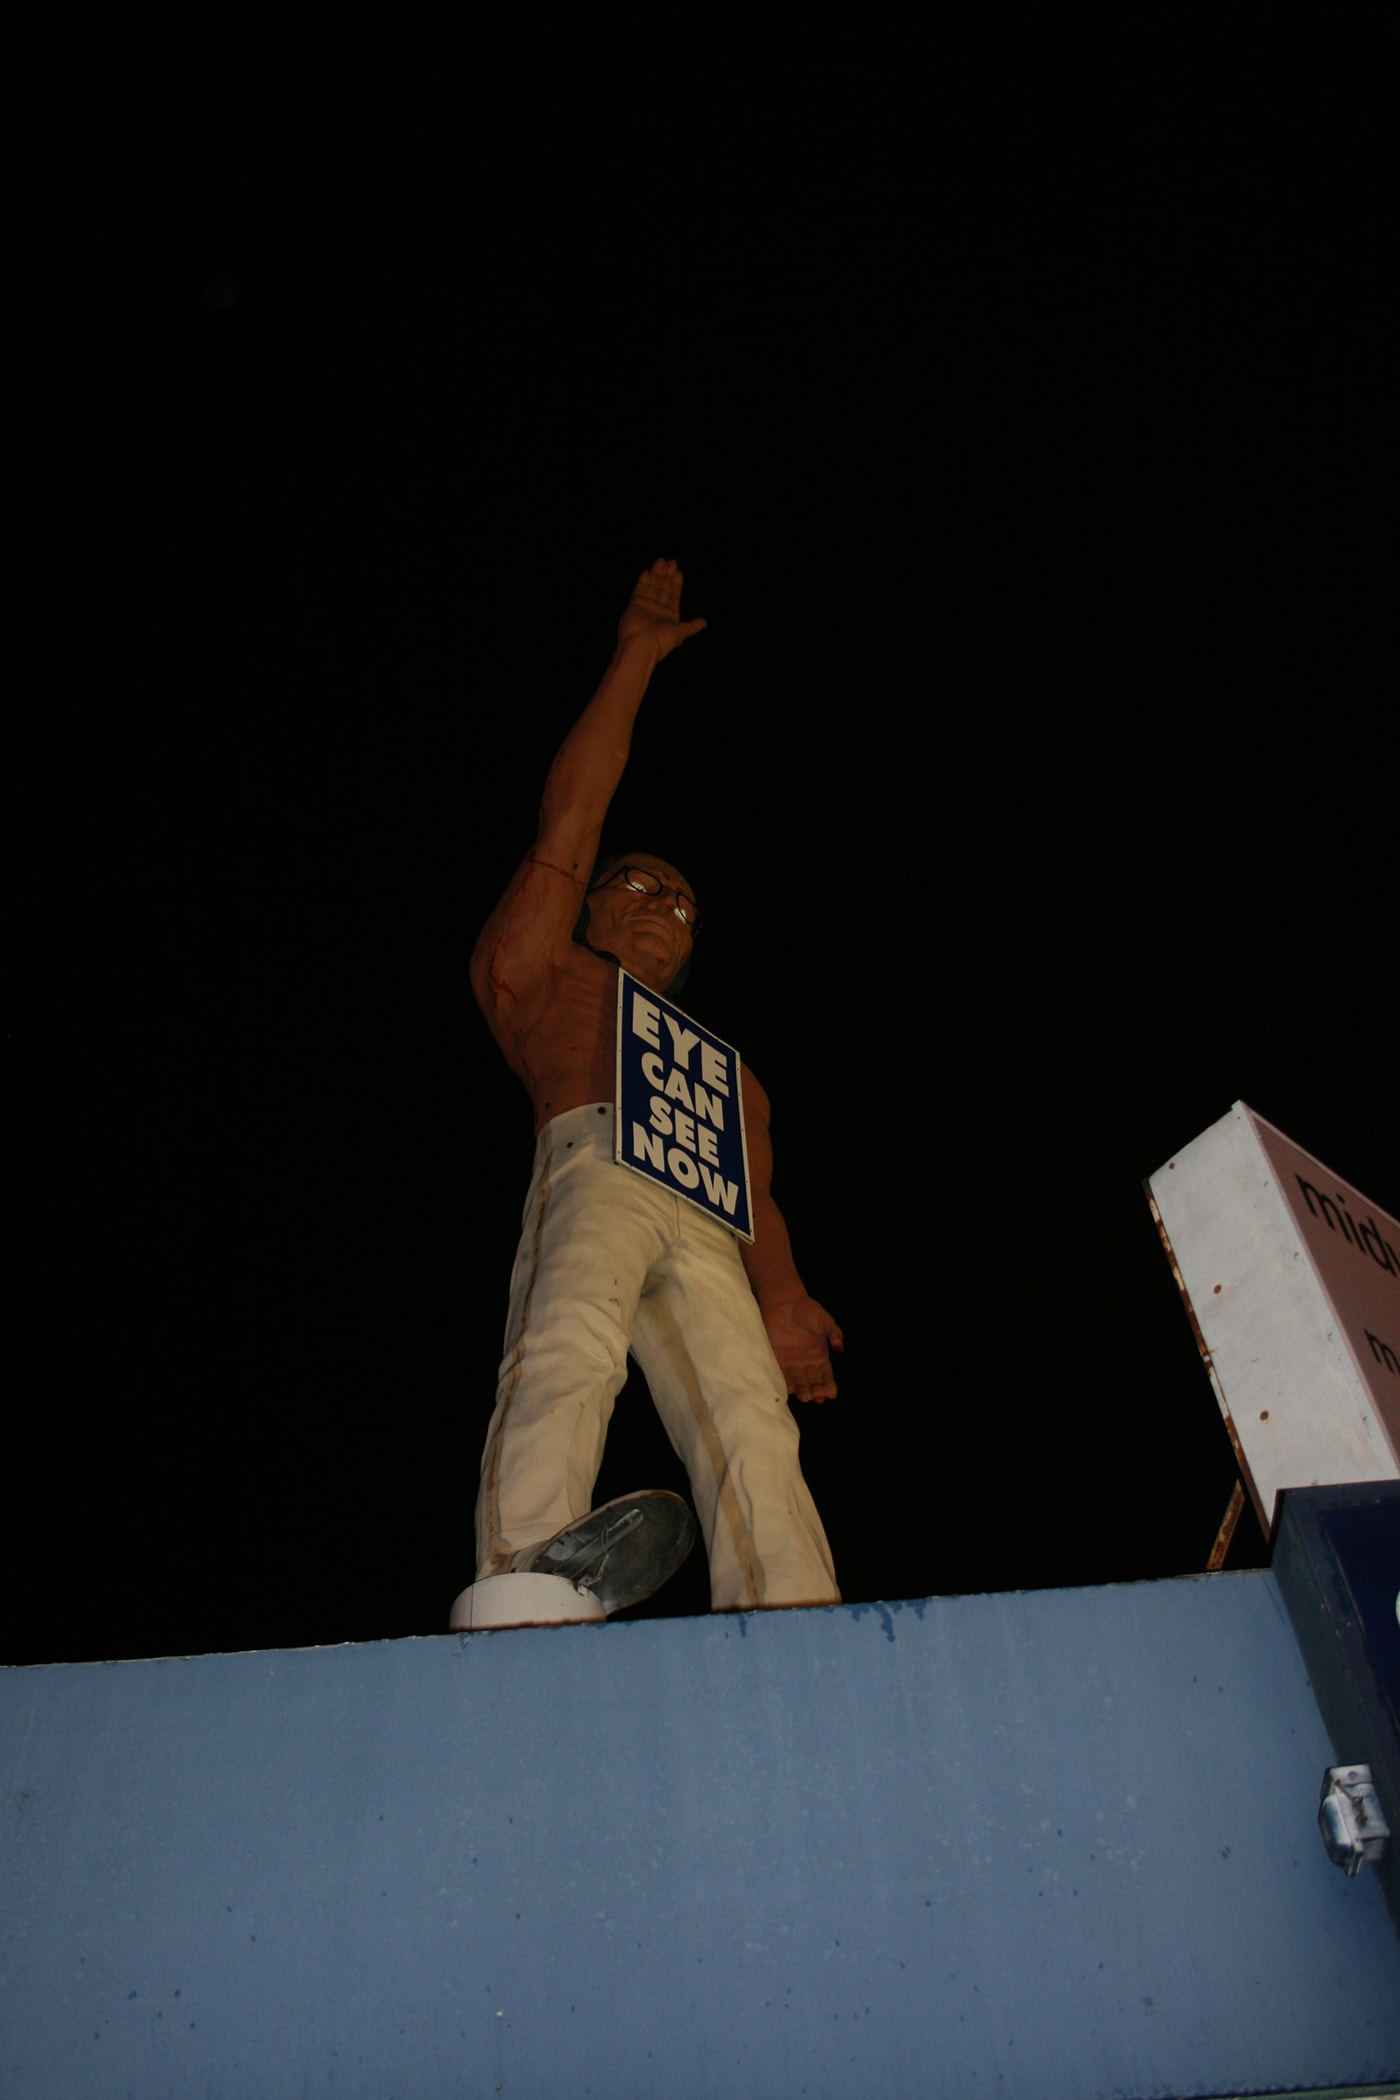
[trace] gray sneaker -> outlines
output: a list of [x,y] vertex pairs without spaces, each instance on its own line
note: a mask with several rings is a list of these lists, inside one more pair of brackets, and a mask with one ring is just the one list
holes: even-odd
[[597,1597],[607,1616],[652,1595],[680,1567],[695,1542],[698,1526],[686,1502],[669,1491],[642,1491],[613,1500],[566,1527],[519,1562],[515,1571],[555,1574]]

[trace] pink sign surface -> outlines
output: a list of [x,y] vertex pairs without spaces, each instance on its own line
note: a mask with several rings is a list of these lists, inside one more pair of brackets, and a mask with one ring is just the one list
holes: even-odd
[[1400,1460],[1400,1223],[1252,1110],[1245,1109],[1343,1335],[1393,1451]]
[[1229,1113],[1182,1149],[1148,1180],[1149,1199],[1262,1527],[1272,1537],[1280,1494],[1288,1488],[1400,1478],[1400,1222],[1247,1106],[1237,1101]]

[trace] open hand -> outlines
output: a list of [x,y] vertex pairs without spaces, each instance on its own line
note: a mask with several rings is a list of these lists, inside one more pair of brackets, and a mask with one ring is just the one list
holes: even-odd
[[791,1395],[803,1402],[822,1402],[836,1396],[837,1390],[828,1350],[843,1351],[843,1333],[833,1318],[815,1299],[805,1295],[785,1305],[764,1312],[765,1327]]
[[657,559],[639,578],[618,625],[619,645],[639,636],[650,636],[659,643],[659,655],[663,658],[708,624],[704,619],[681,620],[679,614],[683,575],[674,560]]

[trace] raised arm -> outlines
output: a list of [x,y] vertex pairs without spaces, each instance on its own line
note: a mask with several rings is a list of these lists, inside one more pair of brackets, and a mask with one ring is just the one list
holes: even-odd
[[675,561],[659,560],[641,574],[618,624],[618,645],[599,688],[560,749],[545,783],[536,853],[546,849],[578,880],[586,880],[593,864],[604,819],[628,760],[633,724],[656,665],[707,623],[702,619],[681,621],[679,614],[683,577]]
[[480,1003],[491,1012],[493,978],[503,966],[518,987],[549,964],[570,941],[607,812],[626,765],[634,722],[656,664],[707,624],[703,619],[680,619],[682,574],[674,560],[659,560],[641,574],[619,622],[617,647],[596,693],[565,740],[546,778],[536,841],[483,930],[471,959],[472,982]]
[[752,1200],[753,1244],[740,1242],[740,1253],[789,1393],[801,1401],[822,1402],[837,1395],[829,1350],[843,1350],[843,1333],[831,1315],[808,1294],[795,1267],[788,1230],[771,1193],[773,1157],[769,1123],[769,1099],[747,1066],[741,1066],[745,1128]]

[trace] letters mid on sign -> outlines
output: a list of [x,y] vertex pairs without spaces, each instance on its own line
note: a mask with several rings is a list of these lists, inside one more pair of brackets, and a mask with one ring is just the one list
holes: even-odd
[[619,969],[617,1026],[616,1157],[620,1163],[669,1189],[746,1240],[753,1239],[747,1155],[742,1112],[739,1053],[702,1027],[676,1006]]

